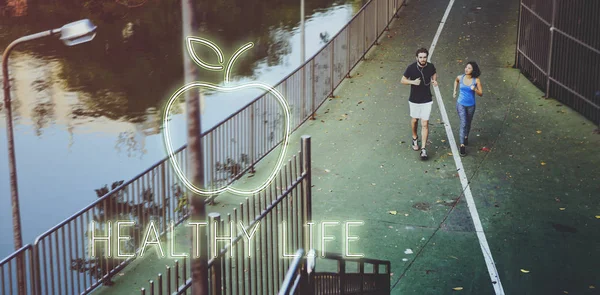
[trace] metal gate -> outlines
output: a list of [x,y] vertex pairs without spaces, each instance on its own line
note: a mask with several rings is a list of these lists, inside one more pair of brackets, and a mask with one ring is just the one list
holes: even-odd
[[600,123],[600,1],[596,0],[520,0],[520,7],[517,46],[516,67],[537,86],[546,93],[546,97],[552,97],[575,110],[596,124]]

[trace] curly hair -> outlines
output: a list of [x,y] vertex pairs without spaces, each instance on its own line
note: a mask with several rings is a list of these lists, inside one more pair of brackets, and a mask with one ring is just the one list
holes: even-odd
[[477,63],[473,61],[470,61],[466,64],[468,65],[470,64],[472,66],[473,70],[471,76],[474,78],[476,78],[480,76],[481,75],[481,71]]

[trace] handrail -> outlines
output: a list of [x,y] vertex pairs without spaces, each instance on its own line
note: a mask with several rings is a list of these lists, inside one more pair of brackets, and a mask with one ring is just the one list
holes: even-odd
[[303,256],[305,251],[302,249],[298,249],[295,254],[295,257],[292,262],[286,274],[283,282],[278,294],[283,295],[293,294],[297,287],[300,280],[301,280],[301,276],[298,272],[300,268],[303,264]]
[[0,266],[1,266],[7,263],[12,259],[23,252],[32,248],[32,245],[30,244],[26,244],[6,257],[4,259],[0,260]]
[[385,260],[381,260],[369,258],[359,257],[361,258],[349,258],[341,254],[337,253],[325,252],[319,258],[329,259],[333,260],[342,261],[362,262],[372,264],[379,264],[383,265],[390,264],[390,261]]

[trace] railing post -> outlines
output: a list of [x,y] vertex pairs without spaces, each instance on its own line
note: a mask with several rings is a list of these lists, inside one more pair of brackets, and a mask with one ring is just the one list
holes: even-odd
[[334,69],[335,61],[334,57],[335,49],[335,38],[331,40],[330,63],[330,78],[331,90],[330,97],[334,97],[333,93],[334,89]]
[[255,107],[254,103],[253,103],[250,108],[250,121],[249,126],[250,130],[249,135],[250,133],[249,139],[250,137],[250,146],[249,150],[250,154],[248,158],[251,164],[250,172],[253,173],[255,172],[254,166],[255,158],[255,143],[256,145],[254,130],[255,132],[255,113],[254,111]]
[[163,218],[162,223],[162,232],[167,233],[168,224],[170,224],[169,217],[168,219],[167,212],[167,198],[166,196],[168,192],[168,188],[166,186],[166,182],[165,175],[166,171],[165,167],[166,163],[162,163],[164,164],[161,164],[161,173],[160,171],[161,176],[161,180],[162,204],[162,214]]
[[366,18],[366,9],[363,9],[362,13],[363,31],[363,48],[362,57],[363,61],[366,60],[367,43],[367,39]]
[[306,116],[305,112],[306,106],[306,64],[304,64],[301,69],[301,103],[300,122],[304,121],[304,120]]
[[[312,200],[311,187],[312,187],[311,180],[311,138],[308,134],[301,137],[302,167],[302,171],[304,179],[302,189],[304,194],[303,199],[303,218],[304,222],[303,227],[308,226],[308,223],[312,222]],[[306,294],[310,295],[314,293],[314,281],[312,276],[314,275],[314,269],[311,270],[311,266],[314,266],[314,262],[316,258],[316,254],[311,247],[310,243],[311,237],[306,235],[311,231],[303,231],[305,232],[303,236],[304,240],[304,249],[306,249],[307,257],[307,262],[303,270],[303,275],[307,280],[306,289],[310,290]]]
[[157,278],[158,282],[158,289],[157,291],[158,295],[162,295],[163,294],[163,290],[162,275],[163,274],[159,273]]
[[346,52],[347,50],[346,59],[347,66],[346,71],[347,71],[346,75],[346,78],[351,78],[350,74],[351,68],[350,55],[351,57],[350,51],[350,47],[351,29],[351,25],[347,25],[349,26],[346,29]]
[[[210,281],[211,289],[211,294],[216,295],[221,293],[222,286],[221,277],[221,258],[216,258],[209,270],[211,275],[211,283]],[[213,241],[214,237],[218,234],[215,230],[214,224],[220,225],[221,217],[219,213],[215,212],[208,213],[209,221],[209,241]],[[213,253],[212,252],[213,258],[215,254],[218,255],[218,251],[217,253]],[[211,253],[209,250],[209,256]],[[210,261],[210,255],[209,258]]]
[[[311,137],[308,135],[303,135],[301,138],[302,160],[303,173],[306,175],[303,182],[304,200],[304,220],[308,223],[312,221],[312,210],[311,181]],[[311,249],[308,241],[310,239],[306,239],[306,245],[303,247],[306,249]]]
[[29,286],[31,289],[31,294],[37,294],[36,289],[36,284],[35,277],[36,267],[35,256],[34,252],[35,248],[34,249],[33,245],[29,247],[28,251],[30,256],[29,266],[30,272],[29,270],[30,275],[30,279]]
[[374,22],[375,28],[375,37],[374,44],[376,45],[380,45],[378,41],[379,41],[378,37],[379,31],[378,25],[379,13],[379,5],[380,1],[378,0],[373,0],[373,1],[375,5],[375,18]]
[[361,295],[364,290],[364,261],[361,259],[360,259],[358,267],[359,268],[358,271],[360,275],[360,289]]
[[312,82],[311,92],[311,117],[310,115],[311,120],[315,120],[315,111],[316,107],[315,106],[315,96],[316,98],[315,91],[315,60],[314,57],[311,63],[311,78]]
[[[171,295],[172,291],[171,287],[172,282],[171,275],[171,268],[168,266],[166,266],[166,275],[167,273],[166,280],[167,290],[167,294]],[[177,287],[176,288],[177,290]]]
[[546,98],[550,97],[549,96],[550,79],[551,71],[552,60],[553,44],[554,29],[556,12],[556,4],[557,6],[556,0],[552,0],[552,17],[550,30],[550,34],[549,49],[547,65],[546,80]]
[[518,68],[519,66],[518,57],[519,59],[519,46],[521,31],[521,26],[522,6],[522,0],[520,0],[519,3],[519,10],[517,18],[517,30],[515,54],[515,60],[513,68]]
[[338,265],[339,285],[339,294],[342,295],[346,294],[345,285],[346,285],[345,278],[346,280],[345,271],[346,267],[344,259],[340,259],[339,261],[338,259]]
[[391,292],[390,282],[389,284],[390,278],[391,266],[389,262],[389,261],[385,264],[386,268],[386,276],[387,280],[386,281],[387,283],[383,285],[386,286],[385,290],[387,295],[388,294]]
[[31,268],[32,272],[32,288],[33,294],[37,295],[38,294],[42,294],[41,289],[40,269],[39,252],[39,248],[37,244],[37,240],[33,243],[32,248],[32,265],[33,267]]
[[389,15],[390,1],[392,0],[385,0],[385,27],[384,31],[389,31],[389,22],[390,20]]

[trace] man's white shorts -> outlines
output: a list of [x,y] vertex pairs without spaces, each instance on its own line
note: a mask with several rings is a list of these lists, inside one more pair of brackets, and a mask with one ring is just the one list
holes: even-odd
[[424,120],[429,120],[429,119],[431,112],[433,101],[430,102],[417,104],[418,103],[415,103],[409,102],[410,112],[410,116],[413,118]]

